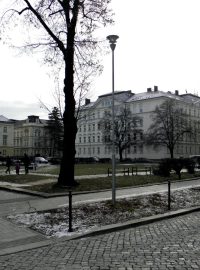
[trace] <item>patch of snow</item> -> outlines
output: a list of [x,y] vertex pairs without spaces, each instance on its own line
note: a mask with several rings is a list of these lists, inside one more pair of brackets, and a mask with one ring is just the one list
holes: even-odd
[[[77,204],[73,205],[73,218],[72,222],[73,232],[68,232],[69,225],[68,212],[68,206],[47,211],[21,214],[15,215],[9,215],[7,218],[18,224],[38,231],[48,237],[55,237],[59,238],[65,236],[70,236],[76,233],[84,233],[101,226],[115,224],[153,215],[164,213],[168,210],[168,192],[141,196],[139,196],[130,198],[118,199],[114,208],[110,201],[103,201]],[[186,208],[200,205],[200,188],[193,188],[171,192],[171,209],[174,210]]]

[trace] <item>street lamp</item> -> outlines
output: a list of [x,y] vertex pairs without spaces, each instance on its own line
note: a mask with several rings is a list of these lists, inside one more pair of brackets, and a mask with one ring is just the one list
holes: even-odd
[[114,140],[115,136],[114,131],[114,51],[116,46],[116,42],[119,37],[120,36],[114,35],[111,35],[107,36],[107,38],[109,40],[111,51],[112,49],[112,201],[113,205],[115,205],[116,195],[116,185],[115,168],[115,147]]

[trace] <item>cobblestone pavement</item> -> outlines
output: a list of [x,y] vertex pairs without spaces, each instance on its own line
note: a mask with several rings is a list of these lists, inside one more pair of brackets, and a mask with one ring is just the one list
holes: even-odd
[[137,270],[151,270],[178,269],[182,270],[195,269],[200,269],[200,212],[177,217],[147,225],[120,231],[92,237],[66,241],[57,241],[53,244],[48,246],[4,256],[0,256],[0,269],[3,270],[78,270],[128,270],[132,269]]

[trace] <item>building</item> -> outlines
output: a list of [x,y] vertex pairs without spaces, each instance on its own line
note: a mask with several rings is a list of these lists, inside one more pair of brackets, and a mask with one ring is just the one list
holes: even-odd
[[51,152],[51,143],[48,129],[48,125],[47,120],[43,120],[39,118],[39,116],[32,115],[27,118],[28,119],[23,120],[15,121],[14,126],[14,156],[19,157],[24,155],[25,152],[28,156],[33,156],[37,155],[44,156],[49,156]]
[[0,156],[5,156],[3,157],[9,156],[13,156],[14,152],[14,127],[15,121],[13,120],[8,119],[5,117],[1,115],[0,116]]
[[[115,104],[115,112],[117,112],[121,106],[127,106],[134,115],[138,115],[142,120],[141,125],[144,134],[146,133],[152,122],[151,116],[157,105],[161,105],[165,101],[169,99],[176,100],[177,104],[182,107],[185,113],[200,127],[200,97],[190,94],[179,95],[178,90],[173,93],[160,91],[156,85],[154,89],[148,88],[146,92],[137,94],[133,94],[130,90],[126,91],[115,92],[114,96]],[[111,158],[111,148],[105,145],[102,141],[102,136],[99,124],[100,121],[104,116],[105,111],[112,109],[112,93],[99,96],[95,102],[91,102],[87,98],[85,105],[81,107],[78,123],[78,131],[76,139],[76,157],[79,158],[93,157],[104,158]],[[135,145],[126,150],[124,157],[134,159],[140,158],[157,159],[169,157],[169,152],[167,148],[163,146],[156,148],[145,145]],[[175,152],[175,157],[195,155],[200,154],[200,139],[194,142],[195,141],[186,136],[176,147]],[[116,150],[116,158],[119,158],[118,153]]]

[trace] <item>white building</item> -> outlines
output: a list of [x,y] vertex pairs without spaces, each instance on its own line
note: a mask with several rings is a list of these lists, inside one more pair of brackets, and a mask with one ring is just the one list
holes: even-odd
[[[130,90],[126,91],[115,92],[115,112],[122,106],[127,106],[133,114],[141,117],[141,127],[145,134],[152,122],[151,115],[154,111],[157,105],[161,105],[165,100],[170,99],[176,100],[188,115],[197,122],[200,128],[200,97],[190,94],[179,95],[178,91],[175,91],[175,93],[159,91],[156,85],[154,89],[148,88],[146,93],[133,94]],[[112,93],[99,96],[95,102],[91,102],[87,98],[85,105],[81,108],[78,123],[78,131],[76,139],[76,157],[79,158],[93,157],[104,158],[111,158],[111,148],[105,145],[102,141],[102,136],[99,125],[99,121],[104,117],[105,110],[112,110]],[[167,148],[163,146],[155,149],[154,147],[145,145],[141,146],[134,145],[124,153],[124,158],[140,158],[157,159],[169,157],[169,152]],[[195,142],[186,137],[175,149],[175,157],[183,156],[186,157],[193,155],[200,154],[200,139]],[[116,150],[116,156],[118,159],[118,153]]]

